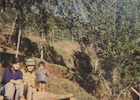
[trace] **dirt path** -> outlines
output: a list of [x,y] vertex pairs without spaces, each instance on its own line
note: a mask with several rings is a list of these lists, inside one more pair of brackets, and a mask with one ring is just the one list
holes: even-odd
[[[37,100],[76,100],[73,96],[73,94],[61,95],[51,93],[47,92],[37,92]],[[3,100],[4,99],[3,96],[0,96],[0,100]],[[22,99],[25,100],[27,99]]]
[[37,92],[37,100],[59,100],[64,99],[62,100],[66,99],[71,100],[76,100],[73,98],[73,94],[61,95],[51,93],[47,92]]

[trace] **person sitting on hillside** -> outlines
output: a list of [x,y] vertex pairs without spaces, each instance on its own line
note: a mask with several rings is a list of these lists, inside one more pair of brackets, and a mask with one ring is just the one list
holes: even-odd
[[[20,60],[18,58],[14,58],[12,61],[12,66],[8,67],[10,68],[5,68],[2,82],[0,82],[4,85],[1,90],[1,94],[5,95],[4,96],[4,100],[13,100],[14,97],[15,99],[16,100],[22,100],[23,92],[23,76],[21,71],[19,70],[20,66]],[[15,93],[15,98],[14,96]]]
[[25,69],[22,69],[23,74],[24,88],[24,95],[26,99],[27,97],[27,100],[36,100],[36,96],[35,81],[35,76],[36,78],[34,70],[35,68],[35,63],[33,59],[29,59],[26,61],[26,65]]
[[41,92],[45,92],[45,87],[47,80],[47,76],[49,76],[49,72],[45,69],[45,63],[41,61],[40,63],[39,61],[38,68],[38,69],[35,73],[35,74],[37,77],[37,82],[39,85],[39,91]]

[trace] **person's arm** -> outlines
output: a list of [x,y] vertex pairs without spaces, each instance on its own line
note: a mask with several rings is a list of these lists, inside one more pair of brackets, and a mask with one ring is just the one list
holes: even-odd
[[45,75],[48,76],[50,75],[49,71],[45,69]]
[[21,71],[19,71],[18,74],[18,79],[16,80],[11,79],[10,82],[16,84],[17,85],[21,85],[19,84],[23,83],[23,75]]
[[14,85],[19,85],[23,82],[22,81],[21,79],[15,80],[11,79],[10,82],[16,84]]
[[[35,80],[32,79],[33,81],[30,82],[28,85],[34,88],[35,87]],[[34,81],[34,82],[33,82]]]
[[20,70],[19,72],[19,76],[17,81],[21,82],[22,84],[23,82],[23,74]]
[[48,70],[47,71],[47,76],[51,75],[50,74]]
[[38,73],[38,69],[35,73],[36,77],[37,76],[39,72]]
[[9,76],[10,71],[9,70],[7,67],[4,71],[3,79],[5,83],[6,83],[10,82],[11,78]]

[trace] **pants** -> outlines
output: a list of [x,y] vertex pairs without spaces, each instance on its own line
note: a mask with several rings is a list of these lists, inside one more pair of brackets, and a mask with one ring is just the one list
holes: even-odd
[[29,100],[33,100],[31,99],[36,100],[37,100],[36,97],[36,91],[37,93],[36,89],[30,86],[24,85],[24,95],[25,99]]
[[1,92],[4,96],[5,98],[9,100],[13,100],[14,97],[14,93],[15,95],[15,99],[14,100],[22,100],[23,92],[23,85],[22,83],[18,89],[16,89],[14,84],[9,82],[9,83],[6,84],[2,87]]

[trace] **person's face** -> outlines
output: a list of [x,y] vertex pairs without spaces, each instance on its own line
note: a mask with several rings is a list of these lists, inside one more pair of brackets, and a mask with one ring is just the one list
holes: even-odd
[[34,69],[34,65],[29,65],[31,66],[27,66],[27,71],[32,72]]
[[14,70],[18,70],[20,67],[20,63],[15,63],[12,65]]
[[39,67],[41,69],[43,69],[44,67],[41,63]]

